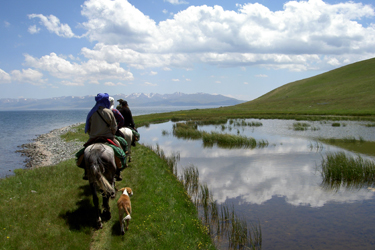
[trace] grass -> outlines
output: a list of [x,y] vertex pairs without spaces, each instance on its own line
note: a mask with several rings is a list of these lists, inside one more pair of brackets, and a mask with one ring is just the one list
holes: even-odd
[[197,211],[186,192],[183,186],[175,177],[171,171],[170,162],[164,160],[147,147],[139,145],[133,148],[133,161],[128,168],[123,171],[123,181],[115,183],[117,188],[128,186],[133,188],[134,194],[132,198],[133,212],[129,230],[125,236],[121,236],[116,205],[116,200],[111,200],[112,219],[104,223],[104,228],[95,232],[94,208],[88,182],[82,180],[82,170],[75,166],[74,158],[54,166],[29,170],[17,170],[13,176],[0,180],[0,243],[1,249],[120,249],[125,247],[129,249],[175,249],[177,241],[181,249],[215,249],[213,244],[203,225],[198,218]]
[[264,140],[260,140],[258,141],[253,138],[237,135],[218,133],[213,131],[209,133],[207,132],[198,130],[198,127],[196,123],[190,121],[185,123],[177,123],[173,125],[173,135],[178,138],[191,139],[202,139],[204,147],[211,147],[215,145],[222,148],[260,148],[268,146],[268,141]]
[[214,199],[207,185],[199,183],[199,171],[194,165],[184,169],[182,174],[179,178],[185,189],[200,212],[200,217],[204,224],[209,234],[219,248],[238,249],[261,249],[262,243],[262,239],[261,226],[259,222],[255,223],[250,222],[250,224],[247,223],[246,219],[238,217],[232,206],[232,208],[227,204],[218,205]]
[[358,155],[357,157],[349,156],[343,152],[338,152],[336,153],[331,153],[327,154],[325,158],[322,159],[321,168],[321,174],[323,178],[323,186],[325,187],[338,188],[342,185],[348,187],[354,187],[373,186],[375,183],[375,162],[365,159]]

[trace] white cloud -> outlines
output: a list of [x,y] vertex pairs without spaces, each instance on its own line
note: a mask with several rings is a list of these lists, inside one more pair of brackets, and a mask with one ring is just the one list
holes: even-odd
[[152,71],[151,70],[150,75],[157,75],[158,73],[159,72]]
[[6,21],[4,21],[4,26],[6,27],[10,27],[10,23]]
[[[82,48],[81,52],[89,61],[77,64],[61,60],[56,64],[68,71],[70,77],[75,76],[73,83],[77,81],[76,75],[80,75],[79,82],[83,82],[84,74],[95,75],[88,67],[91,62],[98,62],[103,67],[126,71],[119,66],[119,62],[136,69],[159,68],[166,70],[176,67],[191,70],[195,65],[200,63],[223,67],[240,67],[244,70],[249,66],[256,65],[273,69],[287,69],[291,71],[321,70],[375,57],[375,24],[371,23],[365,27],[356,20],[375,17],[375,11],[372,6],[351,2],[335,4],[327,4],[321,0],[297,1],[286,2],[282,11],[273,12],[261,4],[236,4],[238,9],[234,11],[225,10],[220,6],[191,6],[168,19],[157,23],[136,8],[126,0],[86,0],[82,6],[81,14],[88,20],[80,25],[87,31],[83,37],[98,43],[92,48]],[[30,14],[29,18],[39,18],[41,23],[51,32],[63,37],[77,37],[67,24],[61,24],[59,19],[52,15]],[[48,71],[62,78],[67,78],[51,66]],[[35,25],[29,27],[29,33],[37,33],[40,29]],[[176,0],[167,0],[174,5],[188,2]],[[92,77],[91,82],[96,82]]]
[[179,82],[181,80],[177,79],[172,79],[173,82]]
[[36,27],[36,25],[33,25],[28,28],[28,31],[30,34],[34,34],[39,33],[40,29],[41,28]]
[[254,76],[259,77],[264,78],[269,76],[264,74],[263,74],[259,74]]
[[[50,32],[54,33],[59,36],[69,38],[75,37],[75,36],[68,24],[61,24],[59,19],[55,16],[53,15],[47,16],[47,17],[41,14],[30,14],[27,16],[31,19],[35,18],[39,18],[40,19],[40,23],[46,27]],[[33,34],[38,32],[34,32],[36,31],[40,31],[38,27],[37,29],[35,25],[30,27],[29,28],[29,32]]]
[[87,29],[87,37],[92,41],[98,42],[93,49],[83,48],[81,53],[88,58],[98,60],[104,60],[110,63],[119,62],[135,68],[142,69],[149,67],[160,67],[164,68],[177,67],[191,69],[195,63],[203,63],[221,66],[237,66],[244,67],[256,64],[265,67],[277,69],[288,69],[294,71],[331,67],[334,59],[341,65],[375,56],[375,25],[371,24],[367,27],[361,26],[356,20],[375,16],[375,10],[370,6],[350,2],[331,5],[319,0],[314,0],[297,2],[293,1],[285,3],[283,11],[272,12],[266,7],[258,3],[254,4],[237,5],[239,11],[227,11],[219,6],[191,6],[159,24],[145,15],[128,2],[123,0],[89,0],[84,3],[82,13],[88,20],[82,26]]
[[11,81],[11,77],[8,73],[1,69],[0,70],[0,84],[3,83],[10,83]]
[[183,0],[163,0],[164,2],[168,2],[175,5],[182,4],[187,4],[189,3]]
[[11,73],[11,80],[15,82],[24,83],[29,83],[35,85],[41,85],[45,83],[45,81],[43,78],[42,80],[43,74],[38,71],[37,71],[30,68],[28,69],[22,69],[22,71],[18,70],[13,70]]
[[46,71],[51,75],[57,78],[62,79],[69,79],[64,81],[70,81],[76,84],[83,84],[86,82],[98,84],[100,80],[114,79],[121,80],[133,80],[134,78],[132,73],[122,68],[119,63],[109,63],[105,61],[93,60],[89,60],[80,64],[76,63],[72,63],[64,58],[57,56],[54,52],[38,59],[26,54],[25,59],[26,64],[34,68]]
[[164,8],[162,12],[165,14],[169,13],[167,12],[169,11],[165,9]]
[[246,85],[250,84],[248,82],[244,82],[245,86]]

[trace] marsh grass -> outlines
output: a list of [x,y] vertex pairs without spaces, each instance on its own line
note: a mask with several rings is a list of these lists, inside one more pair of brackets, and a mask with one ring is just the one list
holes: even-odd
[[198,125],[194,122],[187,122],[185,123],[177,123],[173,125],[173,135],[179,138],[188,139],[192,139],[196,140],[198,139],[202,139],[204,147],[212,147],[216,145],[221,148],[252,148],[250,149],[267,147],[270,144],[265,140],[255,140],[254,138],[237,135],[220,133],[212,131],[210,133],[203,131],[198,130]]
[[268,145],[268,141],[264,140],[260,140],[258,141],[253,138],[237,135],[227,134],[223,134],[215,132],[211,132],[211,133],[204,132],[202,136],[203,143],[204,147],[212,147],[216,144],[218,147],[223,148],[252,148],[250,149],[267,147]]
[[297,122],[295,123],[293,123],[293,130],[296,131],[303,131],[308,130],[308,129],[311,125],[307,123]]
[[259,127],[264,125],[260,122],[250,121],[252,122],[246,122],[246,120],[244,119],[230,119],[229,122],[229,124],[234,126],[237,127],[247,127],[245,126],[252,127]]
[[327,187],[334,188],[338,188],[342,186],[349,187],[353,187],[360,188],[366,186],[373,186],[375,183],[375,164],[372,160],[364,159],[359,155],[355,157],[347,155],[343,152],[337,152],[335,153],[329,153],[322,159],[321,166],[321,174],[323,178],[322,186]]
[[178,176],[176,169],[179,158],[178,154],[174,153],[168,158],[158,144],[156,147],[148,146],[147,147],[152,150],[164,161],[168,163],[172,163],[174,166],[170,168],[175,176],[182,184],[189,198],[195,205],[206,232],[210,235],[215,244],[221,247],[223,246],[229,249],[261,249],[262,243],[262,236],[261,227],[259,222],[248,224],[245,218],[241,218],[235,214],[233,205],[232,208],[225,204],[219,206],[214,199],[207,185],[199,183],[199,170],[193,165],[182,169],[182,174]]
[[218,205],[214,199],[207,185],[208,184],[199,184],[199,172],[195,166],[191,166],[184,169],[182,174],[179,178],[198,210],[202,221],[215,244],[221,248],[236,249],[261,249],[262,245],[262,234],[261,227],[259,222],[250,222],[250,225],[245,218],[240,218],[235,212],[234,207],[226,204]]

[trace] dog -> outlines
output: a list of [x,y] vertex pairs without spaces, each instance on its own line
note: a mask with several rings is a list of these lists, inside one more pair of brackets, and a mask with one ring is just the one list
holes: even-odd
[[[121,227],[121,234],[123,235],[125,234],[124,227],[126,223],[126,227],[125,229],[127,232],[131,216],[130,217],[131,211],[131,203],[130,198],[133,194],[133,190],[129,187],[125,187],[118,190],[122,192],[122,194],[117,202],[117,204],[119,211],[119,219]],[[124,216],[126,212],[126,216],[124,218]]]

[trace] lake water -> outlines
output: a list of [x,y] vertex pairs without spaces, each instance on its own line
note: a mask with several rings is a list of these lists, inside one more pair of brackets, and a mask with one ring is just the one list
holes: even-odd
[[[53,130],[74,124],[85,122],[87,114],[90,109],[78,109],[76,110],[45,110],[39,111],[35,110],[31,111],[0,111],[0,178],[11,175],[13,174],[13,170],[19,168],[24,168],[24,162],[25,158],[15,151],[20,150],[19,146],[23,144],[29,143],[39,135],[47,133]],[[211,108],[214,106],[206,106],[202,107],[192,106],[172,106],[168,107],[130,107],[134,116],[146,114],[168,112],[182,110],[201,108]]]
[[[177,167],[179,172],[185,167],[193,165],[198,168],[200,183],[206,183],[218,204],[233,204],[237,215],[244,218],[249,222],[261,222],[263,249],[375,249],[375,193],[368,188],[331,190],[322,186],[322,178],[318,170],[323,157],[329,152],[343,151],[349,154],[356,154],[336,147],[317,142],[317,138],[344,138],[353,137],[375,142],[375,127],[365,127],[366,122],[344,121],[340,127],[333,127],[331,122],[308,122],[316,130],[296,131],[292,130],[294,121],[288,120],[246,120],[247,122],[254,121],[263,123],[262,127],[234,127],[228,123],[224,126],[198,126],[199,130],[238,134],[269,142],[269,147],[250,149],[225,149],[215,146],[211,148],[203,146],[202,140],[185,140],[174,137],[172,131],[173,123],[169,122],[139,129],[143,144],[154,146],[158,144],[166,155],[180,153],[180,160]],[[362,155],[366,159],[374,160],[374,157]]]

